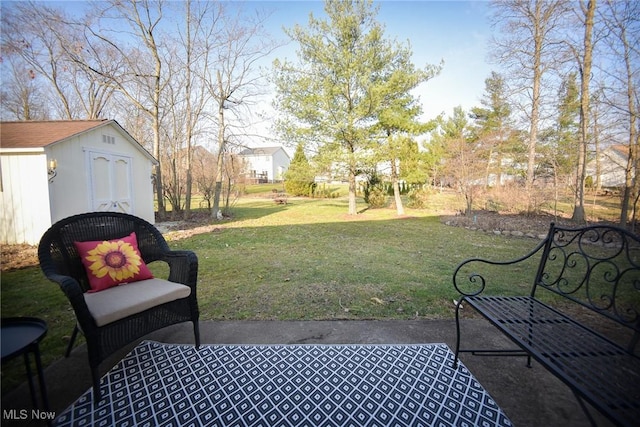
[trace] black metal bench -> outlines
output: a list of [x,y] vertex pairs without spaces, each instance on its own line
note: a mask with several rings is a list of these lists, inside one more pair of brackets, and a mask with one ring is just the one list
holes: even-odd
[[[551,225],[548,235],[537,247],[523,257],[509,261],[493,261],[477,258],[463,261],[453,273],[453,285],[462,296],[456,304],[456,366],[460,352],[468,352],[479,355],[526,355],[529,367],[533,358],[570,387],[591,422],[596,425],[584,402],[588,403],[617,425],[634,426],[640,424],[640,359],[637,346],[640,336],[640,237],[625,230],[611,226],[592,226],[573,229]],[[461,349],[461,311],[470,307],[487,319],[519,347],[512,349]],[[533,285],[521,285],[522,271],[532,271]],[[510,295],[498,296],[494,289],[500,285]],[[528,296],[517,290],[527,288]]]

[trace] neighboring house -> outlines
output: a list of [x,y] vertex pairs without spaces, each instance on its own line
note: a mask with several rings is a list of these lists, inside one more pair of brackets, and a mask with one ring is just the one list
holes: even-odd
[[83,121],[40,121],[0,122],[0,243],[5,244],[25,243],[34,245],[38,243],[42,234],[56,221],[75,214],[93,211],[118,211],[134,214],[154,224],[153,166],[157,164],[157,160],[114,120],[87,120]]
[[257,183],[267,183],[282,182],[284,173],[288,170],[291,161],[289,156],[282,147],[259,147],[246,149],[238,154],[244,161],[246,166],[248,182]]
[[[600,171],[599,182],[601,188],[620,188],[624,187],[625,181],[625,172],[627,165],[629,154],[629,148],[624,145],[613,145],[599,152]],[[595,158],[586,164],[586,175],[591,177],[595,186],[597,182],[596,161]]]

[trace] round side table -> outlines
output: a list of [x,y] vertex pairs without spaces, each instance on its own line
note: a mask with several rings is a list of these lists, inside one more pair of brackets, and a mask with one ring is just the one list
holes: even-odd
[[49,409],[48,401],[42,367],[39,348],[39,342],[43,339],[47,332],[47,327],[46,322],[41,319],[30,317],[1,318],[1,361],[3,363],[16,357],[23,355],[33,404],[34,408],[38,408],[37,398],[32,378],[31,369],[31,364],[29,358],[29,353],[33,353],[39,382],[42,401],[45,410]]

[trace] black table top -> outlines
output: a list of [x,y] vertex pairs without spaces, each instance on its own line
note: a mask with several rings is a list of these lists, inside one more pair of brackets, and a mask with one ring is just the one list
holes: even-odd
[[2,361],[8,360],[24,352],[26,348],[32,344],[39,342],[45,335],[47,331],[47,327],[46,322],[40,319],[31,317],[16,317],[12,318],[1,318],[1,353]]

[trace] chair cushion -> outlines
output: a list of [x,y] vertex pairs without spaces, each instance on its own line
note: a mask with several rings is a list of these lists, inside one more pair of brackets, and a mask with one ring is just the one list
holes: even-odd
[[91,292],[97,292],[125,283],[129,283],[153,278],[152,274],[144,262],[139,251],[135,231],[128,236],[107,241],[96,241],[74,242],[86,271],[91,288]]
[[190,287],[182,284],[171,282],[163,279],[153,278],[133,283],[125,284],[94,293],[86,292],[84,296],[87,305],[97,325],[102,326],[167,302],[188,297],[191,292]]

